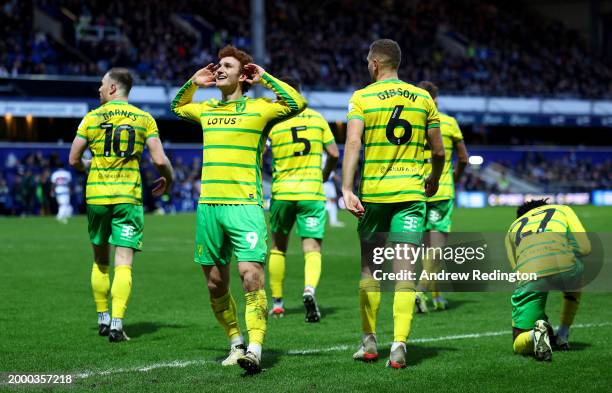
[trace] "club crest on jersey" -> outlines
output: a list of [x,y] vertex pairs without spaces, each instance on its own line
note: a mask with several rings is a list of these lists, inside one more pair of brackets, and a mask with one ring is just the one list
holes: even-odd
[[236,103],[236,111],[241,113],[244,112],[244,111],[246,107],[246,102],[243,100],[242,100]]

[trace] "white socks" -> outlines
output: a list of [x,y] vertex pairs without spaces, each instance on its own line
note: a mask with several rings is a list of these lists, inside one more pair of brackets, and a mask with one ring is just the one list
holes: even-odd
[[109,325],[111,320],[110,316],[108,312],[99,312],[98,315],[98,325],[104,324],[105,325]]
[[244,340],[242,336],[240,335],[230,339],[230,346],[233,347],[240,345],[244,345]]
[[123,330],[122,325],[122,319],[120,318],[112,318],[111,325],[111,330]]
[[370,337],[372,337],[376,342],[376,334],[370,333],[364,333],[362,336],[362,341],[364,341],[364,342]]
[[338,220],[338,208],[335,202],[327,201],[326,204],[326,209],[330,217],[330,224],[333,225],[337,224]]
[[251,343],[248,345],[247,352],[251,352],[257,355],[258,359],[261,360],[262,346],[259,344],[253,343]]
[[561,325],[560,325],[556,333],[557,336],[565,340],[566,341],[568,341],[569,333],[569,326]]

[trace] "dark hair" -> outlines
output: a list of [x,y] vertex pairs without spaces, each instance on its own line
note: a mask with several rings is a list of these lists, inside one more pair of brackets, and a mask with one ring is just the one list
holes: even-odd
[[430,81],[422,81],[418,84],[418,88],[419,87],[427,91],[428,91],[432,98],[432,99],[436,99],[437,98],[439,89],[434,83]]
[[387,66],[396,70],[398,69],[401,61],[401,50],[397,42],[393,40],[389,39],[380,39],[373,42],[370,46],[370,55],[378,58],[381,63]]
[[[244,51],[237,48],[232,45],[227,45],[218,52],[218,56],[219,60],[225,57],[233,57],[239,61],[242,73],[242,68],[246,65],[253,62],[253,58],[249,54]],[[249,91],[251,84],[246,82],[243,82],[241,86],[243,94]]]
[[518,218],[529,212],[531,210],[548,204],[548,198],[543,199],[533,200],[532,200],[525,202],[517,208],[517,218]]
[[295,89],[299,92],[301,89],[301,82],[299,79],[292,76],[286,75],[287,76],[282,76],[278,79],[286,83]]
[[133,83],[133,78],[130,72],[127,68],[119,67],[115,67],[110,69],[107,73],[110,78],[120,85],[121,89],[125,92],[125,96],[128,96],[132,87]]

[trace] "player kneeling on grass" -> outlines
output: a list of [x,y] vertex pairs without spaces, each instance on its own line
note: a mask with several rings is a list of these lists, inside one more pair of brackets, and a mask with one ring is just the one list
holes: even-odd
[[[273,243],[269,263],[270,284],[273,300],[273,304],[270,315],[278,317],[284,316],[283,291],[283,284],[285,272],[285,256],[292,227],[297,220],[297,233],[302,239],[302,247],[304,254],[304,283],[303,300],[306,322],[318,322],[321,316],[315,297],[315,292],[321,273],[321,247],[326,224],[325,195],[323,191],[323,183],[329,176],[336,164],[339,155],[338,148],[328,124],[321,114],[311,109],[306,109],[300,114],[273,127],[270,136],[273,164],[272,197],[270,211],[270,223]],[[298,91],[300,83],[290,78],[281,78]],[[322,170],[322,151],[328,152],[325,166]]]
[[[261,352],[267,324],[267,305],[264,264],[267,252],[267,229],[263,208],[262,176],[261,171],[262,156],[271,122],[280,122],[298,114],[306,107],[306,101],[295,89],[265,72],[260,66],[253,64],[251,56],[229,45],[219,51],[219,65],[210,64],[199,70],[178,92],[170,108],[175,115],[200,125],[203,132],[203,154],[200,198],[197,210],[195,262],[201,264],[207,281],[212,309],[230,342],[230,354],[221,364],[226,365],[239,365],[250,373],[261,371]],[[238,263],[238,269],[245,294],[246,305],[245,316],[249,342],[247,349],[238,326],[236,305],[229,290],[230,263],[234,250]],[[264,98],[250,99],[245,94],[253,83],[261,83],[281,98],[278,102]],[[214,87],[219,89],[223,99],[192,103],[193,97],[199,87]]]
[[[538,360],[552,360],[552,349],[569,350],[569,330],[579,305],[583,265],[579,257],[590,254],[591,246],[582,224],[572,209],[564,205],[548,205],[546,200],[533,200],[525,203],[517,209],[517,218],[511,225],[506,238],[506,249],[513,271],[524,273],[536,273],[538,277],[536,281],[520,282],[512,296],[513,346],[515,353],[534,356]],[[555,337],[545,312],[545,308],[549,289],[561,289],[564,295],[559,328]]]
[[[162,176],[156,180],[152,195],[160,196],[170,188],[173,178],[173,171],[159,138],[156,122],[150,114],[128,103],[128,97],[132,84],[132,78],[128,70],[123,68],[114,68],[105,73],[99,89],[101,106],[87,114],[80,123],[69,156],[70,165],[79,170],[89,170],[86,187],[86,200],[89,232],[94,254],[94,262],[91,275],[91,283],[98,316],[99,335],[108,336],[110,342],[129,340],[123,329],[123,320],[132,286],[132,268],[134,252],[141,250],[144,221],[142,203],[142,189],[139,163],[146,143],[154,164]],[[115,245],[115,270],[111,288],[109,271],[110,245]],[[91,161],[82,160],[82,155],[88,146],[93,156]],[[112,321],[108,311],[108,295],[112,295]]]

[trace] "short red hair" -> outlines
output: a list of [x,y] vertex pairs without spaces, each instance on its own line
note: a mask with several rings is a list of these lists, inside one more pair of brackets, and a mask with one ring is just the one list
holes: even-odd
[[219,60],[225,57],[233,57],[237,59],[240,63],[242,67],[248,64],[253,62],[253,58],[247,53],[237,48],[232,45],[227,45],[219,51],[218,56]]
[[[250,63],[253,63],[253,58],[249,54],[244,51],[237,48],[232,45],[227,45],[218,52],[218,56],[219,60],[226,57],[232,57],[238,60],[240,64],[241,68]],[[243,82],[241,87],[244,94],[249,90],[251,86],[249,83]]]

